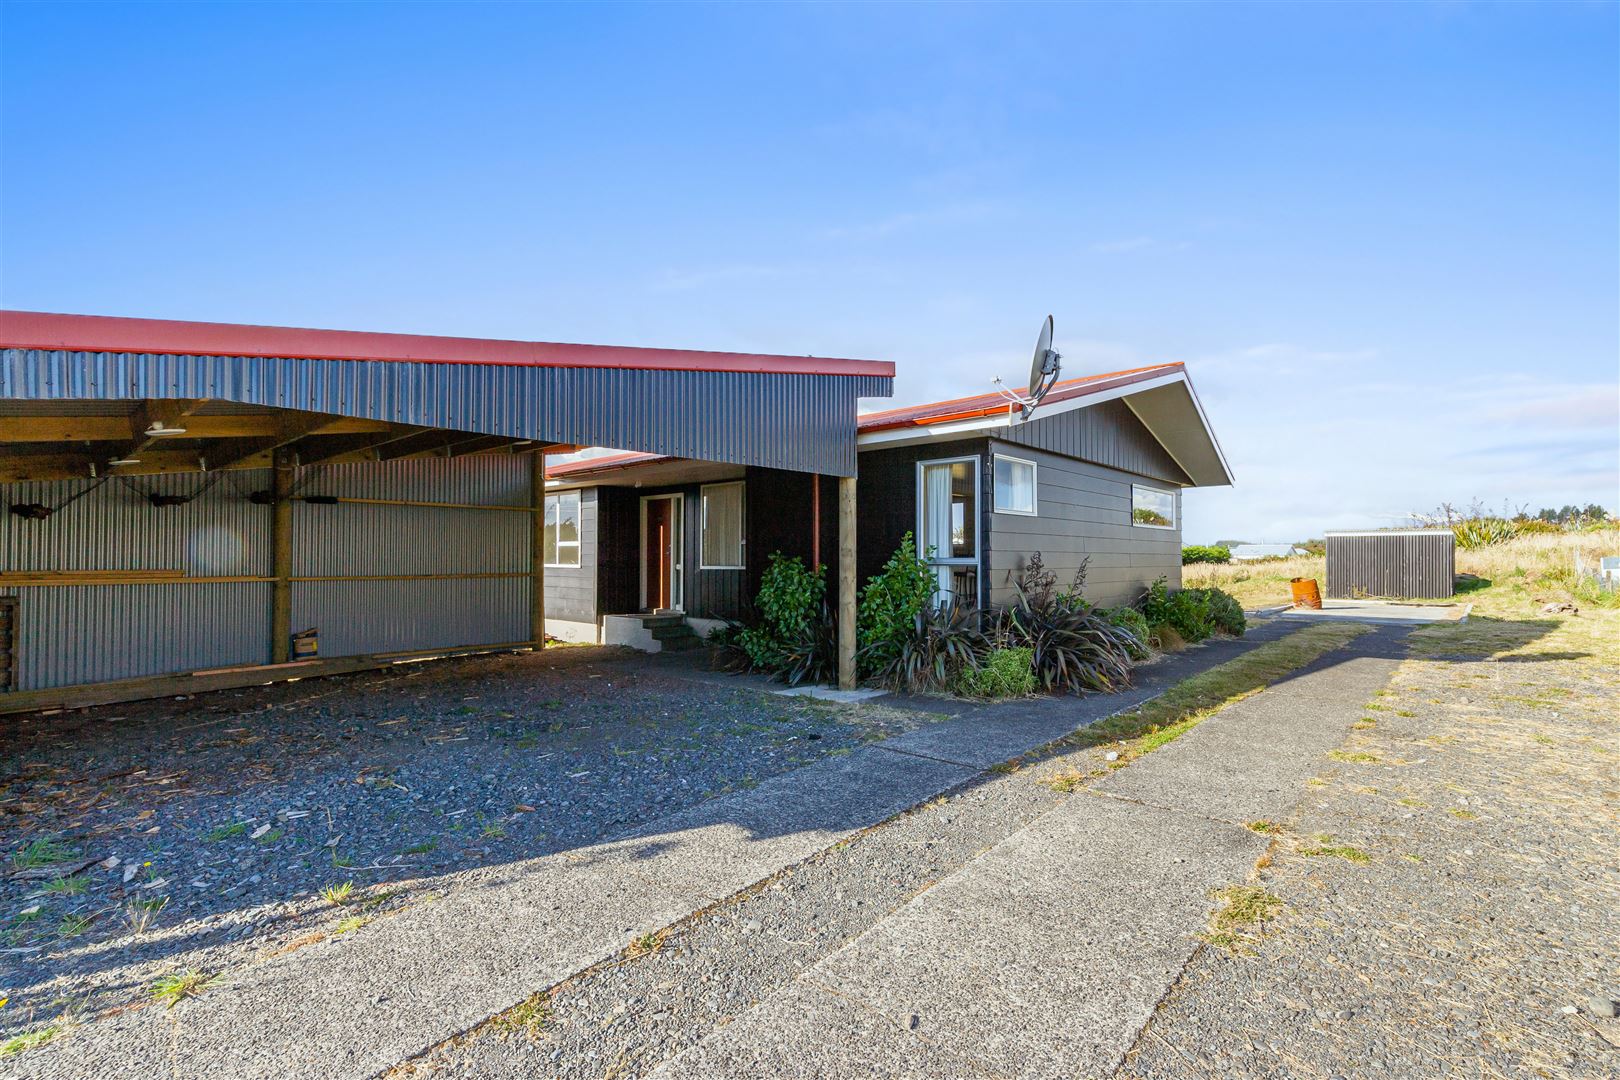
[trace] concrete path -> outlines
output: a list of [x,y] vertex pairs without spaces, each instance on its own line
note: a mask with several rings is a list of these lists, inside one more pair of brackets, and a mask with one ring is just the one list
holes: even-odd
[[852,834],[972,779],[986,768],[1153,696],[1171,684],[1294,629],[1274,622],[1237,641],[1223,640],[1144,670],[1136,687],[1122,693],[984,707],[922,698],[897,705],[957,713],[921,730],[808,766],[651,824],[612,842],[461,876],[447,897],[237,972],[170,1012],[148,1007],[105,1019],[0,1067],[0,1077],[185,1076],[308,1078],[368,1077],[417,1055],[571,975],[613,957],[638,935],[663,928],[815,854]]
[[1260,817],[1285,818],[1304,796],[1305,786],[1397,666],[1399,632],[1386,630],[1365,636],[1261,694],[1230,707],[1181,738],[1102,780],[1088,794],[1065,801],[880,922],[734,1022],[663,1065],[654,1075],[662,1079],[827,1075],[1093,1077],[1113,1072],[1195,951],[1215,887],[1244,882],[1268,841],[1238,823]]

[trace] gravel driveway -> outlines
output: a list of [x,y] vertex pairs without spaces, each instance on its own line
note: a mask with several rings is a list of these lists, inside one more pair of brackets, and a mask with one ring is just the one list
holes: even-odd
[[363,918],[454,889],[462,872],[593,843],[655,817],[920,723],[918,714],[775,696],[724,681],[696,681],[617,649],[561,648],[543,654],[511,654],[399,666],[382,672],[9,720],[0,729],[0,817],[8,863],[0,891],[0,998],[9,997],[0,1031],[13,1031],[67,1012],[89,1015],[142,998],[157,976],[187,967],[211,973],[342,930],[344,919]]

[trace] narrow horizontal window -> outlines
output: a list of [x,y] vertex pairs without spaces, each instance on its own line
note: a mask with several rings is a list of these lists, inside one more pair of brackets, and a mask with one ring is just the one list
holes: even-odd
[[996,512],[1030,515],[1037,514],[1036,489],[1036,463],[999,454],[994,456],[993,480],[994,484],[994,508]]
[[546,496],[543,548],[544,562],[547,567],[577,567],[581,565],[580,520],[580,494],[575,491]]
[[701,569],[744,569],[744,483],[704,485],[701,490],[702,522]]
[[1137,526],[1169,529],[1175,527],[1176,499],[1172,492],[1136,485],[1132,486],[1132,523]]

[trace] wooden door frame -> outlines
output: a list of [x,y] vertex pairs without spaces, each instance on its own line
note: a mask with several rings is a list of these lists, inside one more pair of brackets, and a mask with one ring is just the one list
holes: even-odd
[[684,558],[685,530],[683,493],[674,492],[640,496],[638,502],[638,567],[640,608],[645,611],[657,610],[650,605],[647,574],[647,507],[651,500],[671,500],[671,522],[675,532],[670,555],[671,604],[669,610],[684,612],[685,573]]

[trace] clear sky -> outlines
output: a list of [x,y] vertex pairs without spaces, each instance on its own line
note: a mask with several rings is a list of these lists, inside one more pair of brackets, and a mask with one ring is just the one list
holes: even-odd
[[1393,520],[1444,501],[1620,505],[1620,7],[1614,3],[988,6],[31,5],[0,7],[0,304],[53,311],[880,358],[899,364],[894,405],[982,391],[995,373],[1024,371],[1039,318],[1054,313],[1068,374],[1185,360],[1236,473],[1237,487],[1191,491],[1186,500],[1186,540],[1289,540]]

